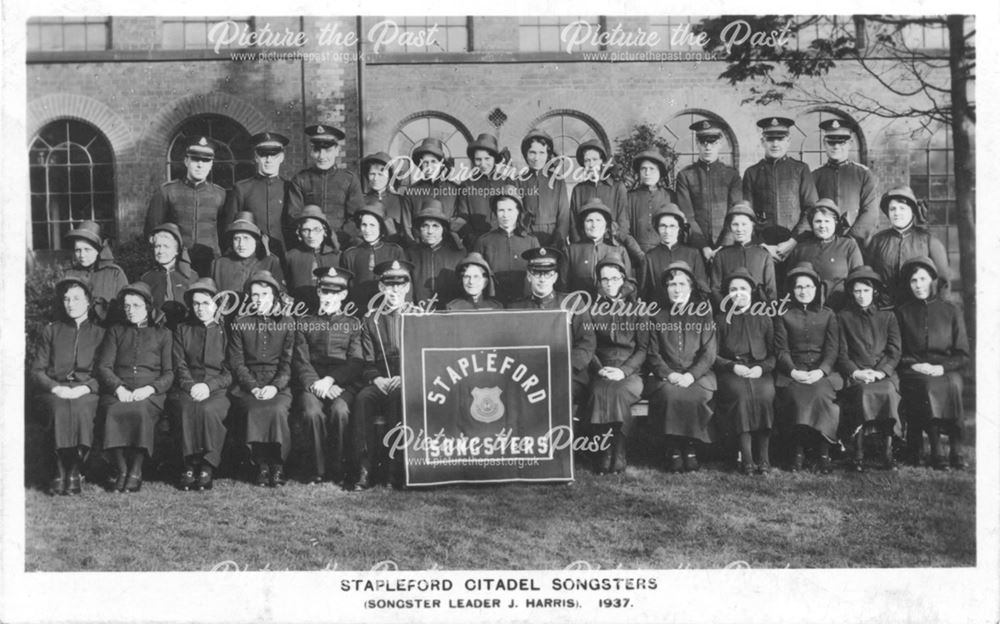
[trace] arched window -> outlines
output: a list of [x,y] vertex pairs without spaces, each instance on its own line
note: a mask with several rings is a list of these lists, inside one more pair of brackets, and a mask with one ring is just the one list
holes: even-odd
[[554,146],[557,153],[575,159],[576,148],[581,144],[592,139],[599,139],[608,149],[612,149],[605,131],[593,118],[580,112],[569,110],[557,110],[548,113],[533,122],[532,127],[542,129],[553,137]]
[[708,120],[721,124],[723,131],[723,144],[720,148],[719,161],[739,169],[738,146],[736,137],[728,123],[719,116],[709,111],[693,109],[680,112],[664,125],[667,133],[674,141],[672,148],[678,154],[677,167],[678,171],[697,160],[699,151],[694,132],[690,130],[690,126],[698,121]]
[[184,160],[188,137],[203,135],[214,139],[219,145],[212,168],[208,179],[227,190],[231,189],[236,181],[252,176],[256,169],[253,157],[253,151],[249,141],[250,135],[242,125],[227,117],[215,114],[201,114],[186,119],[180,126],[172,138],[168,152],[167,167],[167,180],[182,179],[187,175]]
[[471,133],[457,120],[446,114],[435,112],[421,112],[408,117],[401,122],[390,140],[388,152],[392,156],[409,156],[414,146],[427,137],[439,139],[443,144],[446,158],[453,158],[456,165],[472,166],[465,152],[472,139]]
[[867,161],[867,146],[865,138],[856,122],[847,114],[830,108],[820,107],[812,110],[795,118],[795,125],[792,129],[790,154],[806,163],[812,171],[821,166],[827,159],[822,136],[822,132],[819,127],[820,123],[830,119],[837,119],[843,121],[856,128],[853,145],[849,158],[864,165]]
[[100,224],[106,237],[115,237],[115,194],[113,153],[109,141],[96,127],[82,121],[63,119],[46,124],[31,142],[29,153],[29,165],[32,238],[32,250],[58,250],[64,248],[63,236],[76,224],[85,220],[93,220]]

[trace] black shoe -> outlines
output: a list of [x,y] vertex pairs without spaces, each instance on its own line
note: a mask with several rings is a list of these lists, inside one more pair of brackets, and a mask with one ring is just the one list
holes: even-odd
[[617,432],[615,436],[613,450],[613,459],[611,469],[612,472],[618,474],[625,473],[627,468],[626,441],[623,433]]
[[698,471],[700,467],[695,452],[689,452],[684,456],[683,461],[683,470],[690,472]]
[[126,490],[126,482],[127,476],[125,472],[122,472],[117,475],[113,487],[116,492],[120,493],[124,493]]
[[602,474],[606,474],[611,472],[612,457],[612,453],[610,449],[599,451],[595,462],[594,469],[595,474],[601,475]]
[[181,491],[190,491],[196,484],[196,477],[192,468],[187,468],[182,474],[178,486]]
[[369,489],[372,485],[368,468],[363,466],[362,466],[359,471],[358,477],[353,486],[353,491],[360,491]]
[[793,458],[792,465],[791,463],[790,470],[792,472],[798,472],[803,469],[804,461],[804,453],[796,453]]
[[946,472],[950,471],[951,467],[947,461],[944,456],[939,455],[933,457],[931,461],[931,467],[935,470],[939,471]]
[[258,486],[263,487],[267,486],[269,484],[270,476],[269,468],[267,464],[262,463],[258,467],[258,472],[254,483]]
[[673,473],[677,473],[682,472],[684,468],[684,464],[682,456],[678,453],[668,456],[667,467],[667,471]]
[[68,490],[70,494],[77,495],[82,492],[82,477],[80,473],[78,465],[74,465],[69,473],[68,482]]
[[271,464],[270,479],[270,483],[271,487],[280,487],[286,485],[286,479],[283,470],[283,464],[276,464]]
[[67,485],[67,479],[63,477],[57,476],[52,479],[49,490],[50,494],[54,496],[63,496],[68,494]]
[[828,474],[832,473],[833,468],[831,460],[829,456],[821,456],[818,461],[818,469],[821,474]]
[[771,471],[771,467],[768,461],[763,461],[758,465],[756,470],[758,474],[763,475],[768,475]]
[[213,487],[212,467],[208,465],[203,465],[199,474],[197,482],[197,488],[200,490],[211,490]]
[[747,476],[754,474],[758,469],[752,462],[741,462],[739,466],[739,470],[740,474]]
[[965,471],[968,467],[960,455],[952,455],[949,459],[950,466],[953,470],[960,471]]
[[142,482],[142,476],[135,474],[129,474],[126,481],[125,486],[125,491],[132,493],[138,492],[141,490]]
[[850,465],[850,470],[857,473],[863,473],[864,471],[863,460],[857,459],[853,459]]

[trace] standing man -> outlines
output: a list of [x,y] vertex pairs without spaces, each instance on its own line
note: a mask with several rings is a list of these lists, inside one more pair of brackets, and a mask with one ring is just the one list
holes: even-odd
[[226,191],[221,187],[207,180],[213,165],[217,143],[207,136],[196,136],[189,139],[186,148],[184,163],[187,172],[184,178],[166,182],[157,189],[150,200],[145,222],[145,236],[151,235],[155,227],[164,223],[175,223],[179,227],[184,246],[189,249],[193,267],[199,275],[208,275],[214,258],[220,254],[219,231],[225,227],[217,225],[217,219],[226,199]]
[[257,171],[253,177],[239,181],[230,192],[222,214],[218,221],[219,241],[223,240],[226,227],[231,223],[238,212],[247,211],[252,212],[270,251],[283,262],[285,254],[285,230],[291,227],[288,212],[291,205],[299,205],[302,201],[297,188],[289,181],[279,175],[281,165],[284,160],[284,148],[289,142],[288,138],[276,132],[262,132],[252,136],[250,140],[254,147],[254,155]]
[[762,144],[765,150],[765,158],[745,170],[743,182],[743,197],[749,201],[762,224],[760,235],[764,247],[776,262],[785,259],[797,244],[796,238],[810,230],[804,212],[817,201],[818,196],[811,172],[806,164],[787,155],[790,144],[790,128],[795,125],[793,120],[782,117],[770,117],[757,122],[762,131]]
[[689,244],[700,249],[706,262],[711,260],[720,247],[733,243],[731,233],[724,231],[723,225],[728,208],[743,199],[741,178],[737,170],[719,161],[719,153],[722,145],[723,131],[718,122],[706,119],[692,124],[689,129],[694,131],[698,147],[698,160],[680,171],[676,180],[677,203],[689,223],[697,224],[699,233],[692,232]]
[[526,223],[529,233],[537,237],[541,245],[559,247],[567,244],[570,225],[569,197],[564,180],[556,174],[559,167],[552,137],[541,129],[531,129],[521,143],[521,151],[529,170],[526,178],[520,181]]
[[290,219],[297,219],[304,205],[313,204],[321,207],[335,235],[333,239],[338,249],[349,247],[350,239],[342,232],[347,219],[363,204],[360,177],[350,170],[336,167],[336,160],[340,152],[340,146],[346,136],[342,130],[329,125],[318,124],[305,127],[305,133],[309,138],[312,166],[297,173],[291,180],[298,192],[292,197],[301,198],[302,203],[293,203],[289,209]]
[[879,227],[879,213],[874,176],[867,167],[848,159],[854,143],[852,125],[838,119],[830,119],[818,124],[823,133],[824,146],[829,161],[812,172],[819,198],[832,199],[841,210],[847,231],[842,233],[852,236],[863,249]]

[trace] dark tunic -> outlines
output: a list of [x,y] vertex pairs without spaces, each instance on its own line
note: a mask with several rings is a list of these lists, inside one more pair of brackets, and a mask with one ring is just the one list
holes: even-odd
[[362,379],[365,385],[358,393],[353,407],[354,414],[351,432],[355,463],[370,468],[371,460],[383,443],[375,434],[377,425],[386,425],[387,430],[401,421],[402,396],[400,387],[386,395],[371,382],[378,377],[390,378],[401,374],[400,349],[402,326],[402,315],[398,309],[387,313],[374,314],[365,318],[362,325],[361,336],[362,353],[365,363]]
[[314,270],[318,268],[340,267],[341,253],[332,246],[329,241],[324,240],[320,248],[315,250],[300,242],[286,253],[287,279],[288,292],[298,301],[302,301],[311,307],[316,304],[315,281]]
[[[652,219],[662,206],[671,203],[676,203],[673,194],[669,189],[657,188],[651,189],[645,186],[628,191],[626,209],[630,228],[628,232],[637,242],[643,252],[647,252],[660,243],[660,237],[657,229],[653,227]],[[691,221],[689,216],[689,222],[694,230],[700,235],[700,229],[696,222]]]
[[339,264],[354,274],[349,300],[357,307],[358,314],[362,314],[368,309],[369,301],[378,291],[378,283],[373,268],[382,262],[394,260],[405,260],[405,252],[399,245],[379,240],[374,245],[364,242],[343,252]]
[[[387,242],[394,242],[405,248],[415,243],[415,232],[413,231],[412,214],[404,196],[398,193],[386,190],[381,193],[370,191],[365,194],[365,198],[376,199],[382,203],[386,217],[385,221],[387,230],[385,238]],[[357,227],[353,221],[345,224],[344,229],[352,238],[352,245],[362,243]]]
[[220,242],[225,240],[224,232],[227,226],[232,223],[237,213],[241,211],[248,211],[253,213],[260,231],[269,238],[270,251],[279,257],[283,257],[285,248],[284,241],[293,242],[292,224],[288,211],[293,206],[301,205],[302,200],[297,187],[279,175],[268,177],[256,173],[253,177],[238,181],[230,192],[217,224]]
[[[714,366],[718,376],[718,391],[715,396],[721,429],[730,435],[773,429],[775,391],[773,373],[776,362],[774,343],[774,325],[772,319],[766,316],[747,312],[742,314],[733,314],[729,323],[726,314],[720,314],[716,318],[718,349]],[[763,374],[758,378],[744,378],[734,373],[734,368],[738,363],[749,368],[760,366]]]
[[[167,316],[168,327],[175,327],[187,311],[184,302],[184,294],[191,283],[197,280],[199,276],[187,262],[181,261],[179,257],[170,271],[159,265],[143,274],[139,280],[150,286],[155,308],[164,312]],[[174,302],[165,306],[166,302]]]
[[212,267],[212,277],[215,281],[220,292],[229,290],[241,295],[245,284],[252,274],[258,271],[269,271],[279,284],[284,284],[284,276],[280,261],[273,255],[268,255],[261,259],[254,255],[249,258],[239,258],[233,251],[214,260]]
[[[829,442],[836,443],[839,420],[839,408],[835,402],[837,392],[843,386],[842,377],[834,370],[839,352],[839,330],[834,312],[828,308],[812,309],[796,304],[789,307],[786,313],[775,320],[775,346],[777,354],[777,371],[775,385],[778,390],[776,407],[785,427],[804,426],[816,430]],[[822,370],[825,376],[813,384],[806,384],[795,381],[790,377],[792,370],[811,371],[817,369]]]
[[[221,324],[214,321],[206,325],[195,319],[177,326],[173,339],[173,357],[175,368],[176,386],[169,396],[171,404],[176,404],[175,413],[179,420],[179,431],[183,456],[203,455],[206,462],[217,467],[220,463],[226,432],[223,422],[229,412],[230,402],[227,394],[232,381],[232,376],[226,356],[228,339],[225,329]],[[189,392],[198,383],[206,384],[211,394],[201,401],[194,400]]]
[[763,286],[765,295],[770,300],[777,300],[777,292],[774,263],[769,253],[759,245],[751,242],[746,244],[735,244],[724,247],[713,257],[711,264],[710,283],[713,297],[718,307],[724,297],[720,290],[724,277],[738,268],[745,268],[757,283]]
[[647,301],[656,301],[662,306],[666,301],[665,289],[660,282],[660,278],[663,272],[671,263],[681,261],[687,262],[693,269],[698,288],[705,292],[709,292],[709,282],[701,252],[694,248],[677,242],[671,247],[661,243],[646,252],[644,263],[638,270],[638,281],[643,298]]
[[444,214],[450,219],[461,216],[457,214],[458,201],[461,191],[458,185],[450,181],[441,181],[422,180],[402,189],[406,208],[411,218],[418,213],[425,200],[430,199],[438,199],[441,203]]
[[625,279],[634,278],[631,261],[625,250],[621,245],[608,243],[603,240],[596,242],[588,239],[571,244],[567,251],[568,259],[561,264],[561,280],[568,292],[573,292],[579,290],[586,291],[593,295],[597,290],[597,264],[609,255],[617,256],[623,259],[626,270]]
[[[845,385],[840,398],[842,426],[846,437],[853,436],[856,429],[870,422],[880,422],[887,425],[897,437],[901,435],[901,429],[898,409],[900,400],[896,370],[901,354],[901,338],[897,319],[891,311],[878,310],[873,304],[861,310],[853,301],[837,314],[840,337],[840,348],[837,367],[843,376]],[[882,371],[887,377],[874,383],[865,384],[853,379],[852,375],[859,370],[870,370]]]
[[465,257],[465,253],[454,248],[446,241],[434,247],[421,243],[406,249],[406,256],[414,266],[412,281],[412,299],[416,302],[425,301],[436,295],[435,309],[442,309],[446,303],[462,293],[459,276],[455,273],[455,267]]
[[[94,423],[97,411],[99,386],[95,374],[96,355],[105,333],[104,329],[89,319],[85,319],[79,326],[73,320],[66,319],[48,324],[42,331],[31,370],[32,377],[38,390],[43,393],[35,397],[41,413],[46,418],[45,427],[53,429],[55,448],[74,448],[78,446],[92,447]],[[61,399],[50,392],[57,386],[75,387],[86,385],[90,392],[76,399]]]
[[[655,325],[649,340],[648,363],[653,379],[649,412],[659,421],[663,434],[711,442],[715,439],[712,423],[713,411],[709,404],[717,387],[717,381],[712,369],[717,354],[717,340],[714,320],[710,312],[702,315],[696,313],[698,303],[692,300],[689,304],[695,308],[680,310],[678,314],[672,314],[672,305],[660,310],[653,320]],[[667,381],[670,373],[691,373],[695,380],[689,387],[682,388]]]
[[507,304],[522,297],[526,291],[525,278],[527,270],[527,262],[521,258],[521,254],[529,249],[540,246],[538,239],[529,234],[509,233],[502,229],[497,228],[479,238],[473,250],[481,254],[494,272],[497,299],[503,303]]
[[446,308],[449,311],[477,311],[500,310],[505,309],[502,303],[494,299],[482,296],[482,294],[478,300],[474,300],[467,295],[453,299],[447,303]]
[[196,246],[203,246],[210,249],[212,258],[220,253],[217,220],[226,200],[226,190],[208,180],[193,184],[186,176],[185,178],[164,183],[155,191],[149,203],[145,223],[145,234],[148,236],[153,228],[163,223],[176,223],[180,230],[184,246],[190,249]]
[[570,227],[570,217],[569,196],[564,180],[551,176],[539,175],[539,171],[532,171],[526,180],[518,182],[523,192],[522,197],[525,212],[530,218],[529,233],[535,236],[542,246],[563,246],[569,235]]
[[466,220],[466,224],[461,230],[461,234],[466,247],[472,247],[478,238],[497,226],[496,220],[491,207],[492,198],[500,193],[505,186],[512,183],[508,180],[494,180],[492,173],[475,180],[469,179],[461,185],[456,211],[459,216]]
[[298,191],[291,194],[292,203],[288,210],[291,221],[300,216],[304,206],[312,204],[320,207],[335,232],[339,232],[354,213],[363,206],[363,199],[360,178],[352,171],[334,166],[324,171],[315,166],[300,171],[292,177],[291,183]]
[[[962,313],[951,303],[937,297],[927,300],[911,299],[897,308],[902,341],[902,354],[898,370],[901,384],[902,409],[908,422],[922,427],[932,421],[955,430],[961,430],[963,414],[962,385],[962,372],[969,361],[970,349]],[[933,377],[913,371],[911,367],[916,363],[928,363],[942,366],[945,372],[943,376]]]
[[[227,351],[227,357],[237,385],[231,393],[246,415],[246,443],[275,443],[280,445],[281,459],[287,458],[290,447],[290,432],[288,422],[288,414],[291,403],[289,384],[291,377],[291,364],[295,333],[293,320],[287,317],[268,317],[257,315],[239,317],[232,323]],[[262,388],[269,385],[274,386],[279,392],[272,398],[264,401],[256,399],[250,392],[255,388]]]
[[91,286],[92,300],[92,307],[100,322],[107,327],[122,320],[123,316],[117,298],[119,293],[128,283],[124,270],[112,260],[99,259],[87,269],[76,267],[68,268],[65,273],[66,277],[75,277],[88,280]]
[[874,177],[868,167],[852,161],[836,162],[828,160],[826,163],[812,172],[818,197],[832,199],[837,205],[845,216],[850,229],[844,234],[852,236],[860,245],[866,245],[879,227],[879,202]]
[[[591,317],[588,311],[583,311],[577,314],[570,315],[572,345],[570,356],[574,387],[578,384],[585,386],[589,380],[588,367],[593,357],[596,345],[596,340]],[[561,310],[564,301],[570,294],[553,291],[548,297],[539,298],[532,295],[509,304],[507,309],[548,310]]]
[[[575,242],[586,239],[583,229],[583,222],[579,215],[580,209],[592,198],[598,197],[610,211],[614,222],[618,224],[618,232],[622,237],[629,232],[631,227],[627,207],[627,190],[622,183],[611,180],[602,180],[596,183],[591,180],[587,180],[574,185],[570,200],[570,241]],[[612,224],[608,224],[608,230],[614,232]]]
[[[638,401],[644,387],[640,375],[646,356],[649,333],[643,322],[646,318],[620,313],[616,314],[594,313],[592,318],[596,342],[595,351],[590,367],[591,384],[587,402],[580,416],[582,421],[597,424],[622,423],[626,428],[630,422],[630,406]],[[596,374],[603,367],[617,367],[626,375],[622,380],[613,381]],[[635,298],[631,297],[619,299],[620,305],[635,304]],[[606,305],[611,302],[603,296],[598,296],[596,305]]]
[[851,270],[863,265],[864,261],[859,246],[853,238],[845,236],[835,236],[827,241],[821,241],[813,236],[799,243],[789,256],[786,266],[793,267],[802,262],[809,262],[823,281],[825,288],[825,304],[836,312],[844,307],[851,296],[844,291],[844,281]]
[[806,163],[786,156],[779,159],[764,158],[744,171],[743,184],[743,197],[751,203],[756,213],[765,220],[759,231],[760,236],[768,245],[782,242],[793,236],[797,238],[809,230],[804,210],[814,204],[819,199],[811,173]]
[[[99,351],[97,375],[103,389],[100,404],[105,413],[104,432],[104,448],[135,447],[146,450],[149,455],[153,455],[155,427],[165,404],[166,394],[174,380],[172,353],[172,333],[165,328],[152,326],[139,327],[131,325],[115,325],[106,332]],[[116,389],[123,386],[128,390],[134,390],[148,385],[154,387],[155,393],[144,401],[121,403],[115,394]]]
[[739,174],[736,169],[717,160],[709,164],[700,159],[678,172],[676,180],[677,203],[689,222],[698,226],[698,233],[691,237],[690,245],[700,248],[707,246],[713,247],[732,243],[732,233],[722,230],[728,207],[743,199],[742,182]]
[[942,243],[931,235],[924,227],[912,226],[901,232],[893,227],[877,233],[871,240],[867,250],[866,257],[870,265],[880,276],[889,289],[892,302],[896,304],[902,303],[910,297],[910,286],[900,279],[900,269],[906,260],[919,256],[930,257],[938,270],[941,293],[947,293],[950,275],[946,251]]

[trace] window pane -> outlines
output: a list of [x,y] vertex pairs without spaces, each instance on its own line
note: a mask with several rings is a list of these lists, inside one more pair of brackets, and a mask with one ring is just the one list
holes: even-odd
[[58,51],[63,50],[62,37],[62,30],[61,26],[46,25],[41,27],[41,50],[46,51]]
[[91,188],[90,175],[90,167],[86,165],[81,165],[69,167],[70,189],[71,192],[90,192]]
[[182,23],[174,22],[166,22],[163,24],[162,37],[162,47],[168,49],[178,49],[184,47],[184,28]]
[[36,223],[32,225],[32,245],[33,249],[55,249],[50,243],[48,231],[48,225],[44,222],[40,223]]
[[66,50],[77,50],[86,49],[86,27],[82,24],[64,25],[63,30],[64,45]]
[[47,221],[47,217],[46,198],[44,194],[33,194],[30,197],[32,221],[37,222],[43,222]]
[[61,193],[68,192],[69,188],[69,183],[68,168],[60,166],[49,167],[48,176],[48,188],[50,193]]
[[75,193],[69,196],[70,211],[71,219],[75,222],[84,220],[88,220],[92,218],[92,203],[90,194]]
[[93,166],[93,187],[95,192],[109,192],[114,190],[113,167],[109,164]]
[[204,23],[187,23],[185,26],[185,47],[190,48],[199,48],[208,46],[207,31],[207,25]]
[[94,194],[93,203],[93,219],[100,221],[106,221],[113,224],[114,218],[114,198],[112,194],[108,193]]

